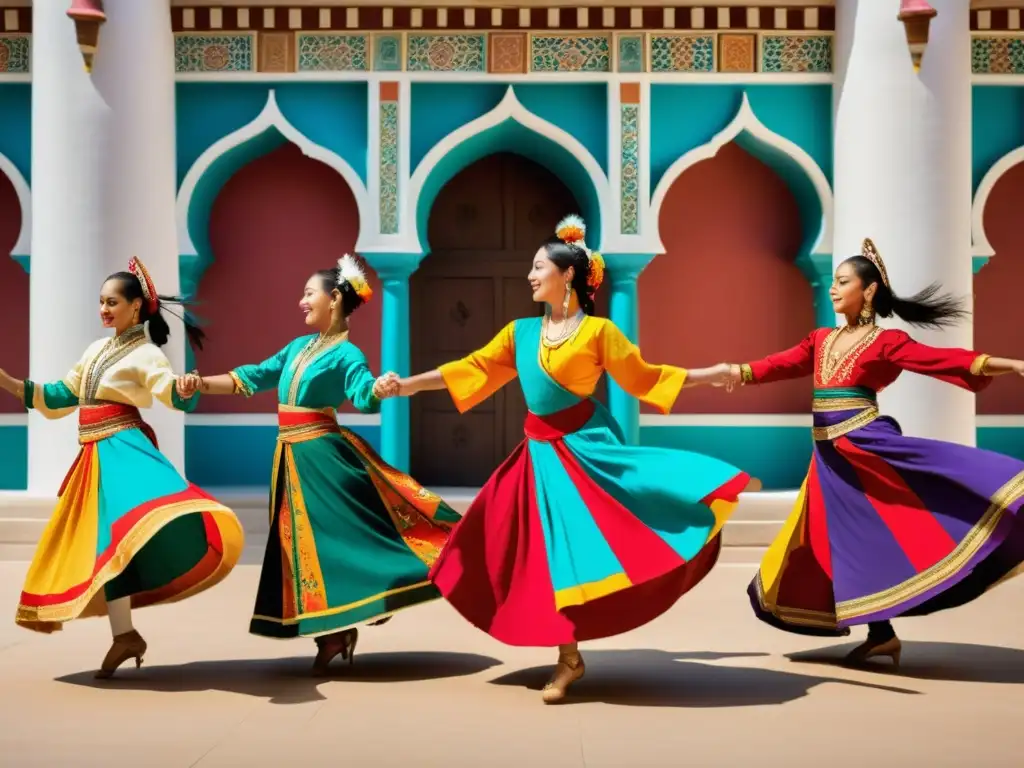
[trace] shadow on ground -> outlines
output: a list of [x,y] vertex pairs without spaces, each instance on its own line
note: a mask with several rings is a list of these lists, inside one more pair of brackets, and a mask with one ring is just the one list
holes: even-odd
[[[900,668],[896,670],[888,659],[874,660],[858,665],[857,669],[888,673],[903,678],[926,680],[1004,684],[1024,684],[1024,650],[995,646],[941,642],[904,642]],[[786,657],[796,663],[835,667],[845,666],[844,657],[856,645],[826,647],[790,654]]]
[[[645,649],[641,650],[584,650],[587,671],[585,677],[573,685],[567,703],[601,702],[626,706],[700,708],[738,707],[780,704],[807,696],[812,688],[822,683],[834,683],[900,694],[918,694],[913,690],[830,677],[820,677],[746,666],[738,667],[709,663],[738,658],[754,658],[768,656],[763,653],[672,652]],[[552,666],[519,670],[491,681],[498,685],[519,686],[539,691],[549,679]]]
[[312,655],[305,657],[257,660],[227,660],[194,662],[180,665],[146,666],[136,671],[129,662],[110,680],[96,680],[92,671],[58,677],[56,681],[90,688],[166,692],[222,691],[267,699],[274,704],[296,704],[327,699],[318,691],[318,686],[332,682],[393,683],[433,680],[474,675],[501,664],[497,659],[475,654],[440,652],[378,653],[357,654],[353,666],[335,661],[329,677],[316,677],[311,674]]

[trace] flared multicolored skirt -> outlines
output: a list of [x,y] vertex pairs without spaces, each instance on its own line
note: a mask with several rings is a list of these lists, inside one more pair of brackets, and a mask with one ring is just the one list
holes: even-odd
[[40,632],[54,632],[73,619],[107,614],[106,601],[130,596],[133,608],[177,601],[198,593],[220,582],[238,562],[244,543],[243,528],[232,511],[183,478],[157,448],[155,437],[134,406],[107,404],[79,408],[80,451],[61,488],[56,508],[41,538],[27,575],[15,618],[18,625]]
[[850,626],[907,615],[922,615],[964,604],[1020,571],[1024,556],[1024,522],[1020,512],[1024,497],[1024,462],[973,447],[904,436],[895,420],[879,415],[873,391],[860,389],[827,389],[814,392],[814,450],[809,471],[785,528],[769,549],[748,591],[757,617],[781,629],[802,634],[833,636],[848,634]]
[[272,638],[315,636],[374,621],[411,606],[438,599],[440,594],[427,578],[428,571],[447,542],[451,528],[461,517],[437,496],[389,465],[362,438],[338,426],[334,409],[317,410],[280,405],[279,430],[271,489],[271,527],[249,632]]
[[721,529],[751,479],[744,473],[716,459],[681,451],[623,445],[607,411],[590,399],[549,416],[528,415],[525,426],[526,438],[483,486],[430,575],[447,600],[471,623],[507,645],[552,646],[616,635],[634,629],[661,615],[705,577],[718,559]]

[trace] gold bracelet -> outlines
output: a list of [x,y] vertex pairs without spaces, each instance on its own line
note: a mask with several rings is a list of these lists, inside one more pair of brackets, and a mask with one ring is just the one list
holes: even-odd
[[981,376],[991,376],[991,374],[988,370],[988,364],[991,358],[991,356],[987,354],[980,354],[973,360],[969,370],[972,375]]

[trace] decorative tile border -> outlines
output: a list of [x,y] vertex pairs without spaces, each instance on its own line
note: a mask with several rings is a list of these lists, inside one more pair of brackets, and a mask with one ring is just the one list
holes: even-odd
[[528,37],[526,33],[514,32],[510,33],[498,32],[493,32],[488,35],[488,71],[493,74],[524,74],[528,71],[529,63],[529,54]]
[[616,62],[615,67],[616,71],[624,73],[639,73],[646,70],[646,37],[643,33],[635,34],[620,33],[616,37]]
[[[620,189],[620,230],[622,234],[637,234],[639,230],[639,130],[640,111],[639,94],[635,99],[627,101],[626,87],[623,87],[620,108],[620,138],[621,142],[620,161],[621,178]],[[638,91],[640,87],[629,83]]]
[[[1022,8],[1000,8],[987,10],[971,10],[970,15],[970,30],[975,31],[1020,31],[1022,27]],[[1020,4],[1024,7],[1024,1]]]
[[398,139],[399,123],[399,85],[393,82],[382,82],[380,86],[379,149],[379,230],[381,234],[396,234],[399,230],[399,143]]
[[713,72],[715,68],[715,56],[716,36],[711,34],[673,34],[669,35],[652,35],[650,43],[650,72]]
[[31,58],[31,37],[27,34],[0,34],[0,75],[7,74],[25,74],[30,72]]
[[1002,75],[1011,75],[1024,74],[1024,36],[1004,35],[977,35],[972,38],[971,69],[973,74]]
[[469,35],[423,34],[421,35],[409,35],[407,41],[407,70],[417,72],[487,72],[486,56],[487,44],[486,34]]
[[217,34],[201,33],[178,34],[175,38],[175,67],[177,72],[251,72],[255,70],[256,52],[256,35],[251,32]]
[[540,34],[531,36],[530,45],[531,72],[611,72],[611,47],[608,35],[553,35]]
[[421,8],[355,5],[290,7],[240,6],[171,7],[172,26],[176,32],[211,31],[344,31],[351,34],[357,31],[404,31],[437,30],[454,32],[484,30],[534,30],[555,32],[633,30],[703,30],[720,31],[734,29],[808,31],[834,31],[835,11],[832,5],[792,8],[781,2],[778,6],[721,6],[615,7],[519,7],[496,4],[485,7],[447,7]]
[[760,41],[760,71],[766,73],[828,73],[833,71],[833,41],[831,35],[777,34],[762,34]]
[[302,72],[347,71],[368,71],[370,67],[370,39],[368,35],[349,35],[330,32],[304,32],[295,35],[297,58],[296,70]]

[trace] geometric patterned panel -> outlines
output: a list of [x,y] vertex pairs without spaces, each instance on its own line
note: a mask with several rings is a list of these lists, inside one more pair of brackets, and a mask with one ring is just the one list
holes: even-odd
[[531,40],[531,69],[535,72],[610,72],[611,55],[608,36],[582,35],[534,35]]
[[425,35],[410,35],[408,39],[408,71],[419,71],[486,72],[486,35],[467,35],[424,34]]
[[28,35],[0,35],[0,73],[28,73],[30,69],[30,39]]
[[975,36],[972,40],[971,66],[973,74],[1024,74],[1024,39],[1019,37],[997,36]]
[[369,67],[369,40],[367,35],[352,35],[303,33],[298,36],[298,71],[367,71]]
[[668,35],[651,35],[651,71],[656,72],[713,72],[715,68],[715,36],[710,34],[668,34]]
[[764,34],[761,41],[761,71],[767,73],[827,73],[832,71],[833,48],[831,35],[772,35]]
[[180,33],[175,36],[175,68],[177,72],[250,72],[255,70],[254,45],[254,33],[226,33],[220,34]]

